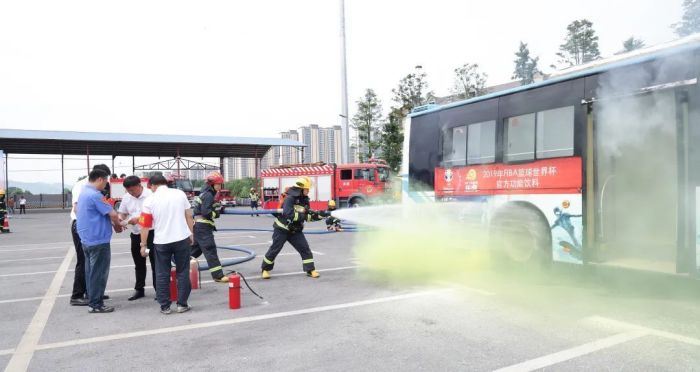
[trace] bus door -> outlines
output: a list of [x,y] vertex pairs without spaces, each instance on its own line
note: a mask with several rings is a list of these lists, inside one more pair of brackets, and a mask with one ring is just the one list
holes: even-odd
[[680,107],[676,91],[670,89],[620,98],[602,99],[592,104],[592,112],[589,117],[592,128],[588,136],[593,144],[593,170],[588,170],[588,177],[594,177],[594,182],[588,183],[596,192],[587,201],[595,204],[586,209],[593,213],[594,231],[595,251],[591,261],[614,266],[671,273],[678,272],[677,254],[684,241],[682,216],[684,212],[680,210],[679,201],[683,196],[679,194],[679,185],[684,182],[684,154],[679,149],[679,131],[683,130],[685,123],[680,123]]

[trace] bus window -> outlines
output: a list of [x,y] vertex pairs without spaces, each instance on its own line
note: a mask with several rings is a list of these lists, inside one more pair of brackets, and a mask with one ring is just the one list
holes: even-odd
[[509,118],[504,120],[506,125],[505,141],[506,147],[504,153],[504,160],[507,162],[533,160],[535,155],[534,151],[535,147],[535,125],[536,115],[533,113]]
[[443,132],[443,164],[446,166],[461,166],[466,165],[466,143],[467,139],[466,126],[461,126],[459,127],[449,128]]
[[343,180],[352,180],[352,170],[350,169],[344,169],[340,171],[340,179]]
[[574,152],[574,106],[560,108],[539,112],[537,114],[537,148],[536,155],[537,159],[569,156],[573,156]]
[[355,173],[354,178],[357,180],[365,180],[374,181],[375,179],[374,173],[373,170],[369,169],[355,169]]
[[485,122],[472,124],[468,126],[467,164],[485,164],[495,162],[496,123],[494,120]]

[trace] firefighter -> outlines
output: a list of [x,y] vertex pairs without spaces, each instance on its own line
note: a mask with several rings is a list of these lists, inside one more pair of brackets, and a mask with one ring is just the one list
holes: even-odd
[[201,189],[200,195],[195,198],[193,212],[195,222],[193,230],[194,242],[191,251],[191,256],[197,258],[203,253],[208,264],[210,273],[215,281],[223,283],[228,282],[228,277],[224,275],[222,266],[218,257],[216,245],[213,234],[216,229],[214,220],[220,216],[220,211],[221,205],[214,200],[217,193],[222,187],[224,180],[223,176],[218,172],[212,172],[207,176],[205,185]]
[[3,225],[4,227],[5,218],[7,218],[7,208],[5,200],[6,194],[4,189],[0,189],[0,233],[5,231]]
[[[251,209],[253,212],[258,210],[258,206],[260,198],[260,197],[255,188],[251,188],[250,191],[249,198],[250,196],[250,205]],[[261,216],[258,214],[256,214],[257,217]],[[253,213],[251,213],[251,217],[253,217]]]
[[336,204],[334,200],[329,200],[327,212],[325,214],[327,217],[325,221],[328,231],[342,231],[341,220],[331,215],[330,212],[336,210]]
[[310,278],[317,278],[321,275],[315,270],[313,255],[306,239],[303,233],[304,221],[317,221],[322,219],[319,214],[310,209],[308,193],[311,186],[311,180],[307,177],[301,177],[296,180],[294,185],[287,190],[283,205],[281,214],[278,215],[273,225],[273,234],[272,238],[273,242],[265,255],[261,266],[263,279],[270,279],[270,272],[274,266],[274,260],[283,248],[285,242],[289,242],[299,253],[302,259],[303,269]]

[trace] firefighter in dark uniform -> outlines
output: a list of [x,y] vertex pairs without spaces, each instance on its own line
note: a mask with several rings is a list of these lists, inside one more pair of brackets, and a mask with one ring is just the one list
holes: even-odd
[[328,203],[328,210],[327,214],[328,216],[325,221],[328,230],[331,231],[342,231],[342,229],[341,220],[331,215],[330,216],[330,212],[336,209],[336,204],[334,200],[330,200]]
[[5,232],[3,225],[4,227],[5,218],[7,218],[7,208],[5,199],[6,195],[6,194],[4,189],[0,189],[0,232]]
[[220,211],[221,205],[214,200],[217,193],[222,187],[224,180],[223,176],[218,172],[212,172],[207,176],[205,185],[203,186],[199,195],[193,200],[195,201],[193,211],[195,223],[193,230],[194,243],[191,249],[191,256],[197,258],[203,253],[208,264],[210,273],[215,281],[224,283],[228,281],[228,277],[224,275],[222,266],[218,257],[217,248],[214,238],[214,232],[216,228],[214,220],[220,216]]
[[283,248],[285,242],[289,242],[299,253],[302,259],[303,269],[309,277],[317,278],[321,275],[315,270],[313,255],[309,245],[303,233],[304,221],[317,221],[322,219],[319,213],[315,212],[310,209],[308,193],[311,186],[311,180],[307,177],[301,177],[295,181],[295,185],[288,189],[286,198],[284,200],[281,213],[277,216],[273,225],[273,234],[272,238],[273,242],[265,255],[261,266],[263,279],[270,279],[270,272],[274,266],[274,260]]

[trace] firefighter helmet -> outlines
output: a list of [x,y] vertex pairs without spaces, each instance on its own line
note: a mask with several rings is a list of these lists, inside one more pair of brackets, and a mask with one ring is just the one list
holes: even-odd
[[4,189],[0,189],[0,196],[4,196],[5,195],[5,191]]
[[328,205],[329,209],[334,209],[336,208],[336,204],[335,200],[329,200]]
[[222,184],[224,183],[224,179],[221,173],[214,171],[216,172],[211,172],[206,178],[206,180],[207,184],[212,185],[218,184]]
[[302,189],[310,189],[311,185],[311,181],[309,177],[303,176],[301,177],[299,177],[295,182],[295,186]]

